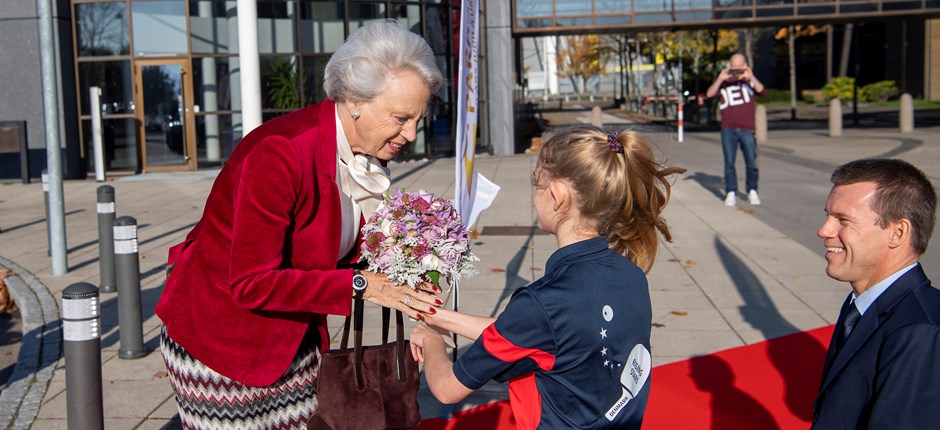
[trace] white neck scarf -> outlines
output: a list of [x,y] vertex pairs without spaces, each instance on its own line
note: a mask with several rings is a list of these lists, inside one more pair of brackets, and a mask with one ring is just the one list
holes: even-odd
[[374,157],[361,154],[353,154],[343,128],[337,110],[336,115],[337,169],[337,181],[341,194],[352,203],[350,209],[345,202],[341,202],[343,213],[343,237],[341,241],[340,256],[345,256],[354,244],[361,215],[368,220],[381,202],[390,185],[389,170],[381,165],[379,161]]

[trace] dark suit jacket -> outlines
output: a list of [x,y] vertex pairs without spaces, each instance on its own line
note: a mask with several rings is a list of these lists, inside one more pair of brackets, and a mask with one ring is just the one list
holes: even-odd
[[849,300],[843,306],[826,358],[820,390],[814,406],[814,429],[924,429],[940,427],[940,291],[932,287],[919,263],[898,279],[878,298],[858,321],[841,351],[834,355],[835,342],[842,330],[842,324]]
[[238,145],[214,183],[202,217],[184,243],[171,249],[168,264],[175,263],[155,312],[166,325],[168,335],[202,363],[226,377],[255,387],[274,383],[287,369],[312,323],[319,333],[321,350],[329,344],[325,314],[346,315],[350,314],[352,269],[339,269],[341,211],[335,178],[337,161],[334,103],[327,100],[266,122],[246,136]]

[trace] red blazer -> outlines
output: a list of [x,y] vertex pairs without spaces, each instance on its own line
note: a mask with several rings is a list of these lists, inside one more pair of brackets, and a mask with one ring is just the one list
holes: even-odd
[[[170,249],[168,265],[174,265],[155,310],[166,326],[168,335],[199,361],[228,378],[253,386],[266,386],[276,381],[288,368],[310,324],[319,328],[321,351],[329,346],[325,315],[350,315],[352,271],[349,264],[337,264],[340,243],[341,211],[335,177],[337,156],[334,102],[326,100],[261,124],[239,143],[215,181],[206,204],[204,214],[183,243]],[[346,263],[354,262],[357,255],[350,255]]]

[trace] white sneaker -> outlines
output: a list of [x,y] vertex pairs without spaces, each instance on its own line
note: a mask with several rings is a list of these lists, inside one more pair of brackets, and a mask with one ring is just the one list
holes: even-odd
[[725,205],[728,206],[735,206],[736,204],[736,192],[732,191],[733,192],[728,192],[725,199]]
[[748,200],[749,204],[754,205],[761,205],[761,203],[760,199],[756,190],[750,190],[748,194]]

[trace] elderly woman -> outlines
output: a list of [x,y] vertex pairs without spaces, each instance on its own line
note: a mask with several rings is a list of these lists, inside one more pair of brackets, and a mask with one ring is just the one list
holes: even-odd
[[303,428],[317,407],[316,390],[319,351],[329,347],[326,315],[349,315],[353,296],[382,306],[396,308],[415,318],[441,304],[437,288],[427,283],[414,290],[393,285],[385,275],[354,270],[358,255],[359,227],[375,209],[391,183],[383,164],[417,136],[417,124],[425,115],[429,99],[444,83],[431,49],[422,38],[388,21],[364,26],[350,35],[326,65],[324,86],[329,99],[264,123],[241,141],[218,176],[209,195],[203,216],[184,241],[169,251],[167,283],[155,311],[165,325],[160,344],[185,428]]

